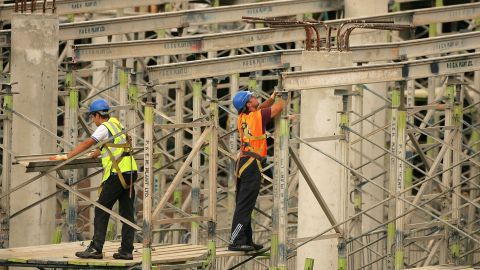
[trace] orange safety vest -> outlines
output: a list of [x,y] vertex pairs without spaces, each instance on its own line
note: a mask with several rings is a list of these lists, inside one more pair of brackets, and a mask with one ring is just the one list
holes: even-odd
[[241,156],[251,156],[258,157],[262,158],[266,156],[267,152],[267,148],[266,135],[263,131],[262,124],[262,115],[260,110],[259,110],[246,114],[240,113],[237,121],[239,134],[240,134],[240,148]]

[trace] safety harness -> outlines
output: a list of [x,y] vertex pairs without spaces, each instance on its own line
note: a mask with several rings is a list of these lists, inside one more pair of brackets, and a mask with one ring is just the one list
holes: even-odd
[[[116,173],[123,188],[126,189],[130,188],[130,196],[132,189],[132,179],[133,175],[130,173],[130,180],[128,185],[126,181],[119,164],[121,163],[124,157],[130,157],[130,164],[122,164],[122,167],[126,166],[129,168],[124,168],[123,172],[128,171],[136,171],[136,164],[133,159],[132,152],[132,145],[130,136],[126,134],[121,134],[115,138],[113,143],[109,142],[104,144],[101,148],[102,152],[102,165],[104,165],[104,177],[103,181],[105,181],[112,173]],[[121,132],[122,132],[123,128],[118,120],[112,117],[107,121],[101,124],[108,129],[110,133],[114,136]],[[112,166],[108,169],[108,161],[112,162]],[[102,184],[98,192],[100,193],[103,186]],[[112,168],[116,171],[117,172],[112,172]]]
[[[260,148],[256,149],[252,146],[250,142],[255,141],[261,141],[266,139],[266,134],[262,134],[261,136],[254,136],[244,132],[244,127],[249,126],[243,113],[239,115],[238,128],[240,136],[240,152],[239,157],[237,160],[236,169],[237,167],[236,176],[240,177],[245,170],[254,160],[256,160],[258,167],[260,171],[262,170],[261,161],[263,159],[262,154],[265,148],[265,144],[261,144]],[[239,168],[239,162],[241,157],[250,157],[245,164]]]

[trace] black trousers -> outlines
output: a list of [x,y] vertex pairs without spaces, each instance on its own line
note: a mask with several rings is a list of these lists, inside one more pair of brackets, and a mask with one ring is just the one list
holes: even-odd
[[[242,173],[238,179],[237,177],[236,192],[236,208],[233,217],[230,242],[231,245],[242,245],[251,244],[253,241],[252,236],[253,236],[251,224],[251,215],[259,193],[261,181],[261,169],[256,159],[255,158]],[[241,168],[249,161],[250,157],[242,157],[238,163],[238,169]]]
[[[124,189],[122,186],[118,176],[112,174],[104,183],[99,198],[97,202],[111,210],[117,199],[119,202],[119,214],[128,220],[134,222],[134,217],[135,211],[134,207],[135,191],[132,185],[132,193],[130,198],[130,189]],[[100,251],[103,249],[108,224],[110,215],[96,206],[95,210],[93,243],[96,249]],[[122,235],[121,247],[124,252],[132,253],[133,249],[134,235],[134,229],[128,225],[122,222],[122,228],[121,237]],[[132,184],[137,178],[137,172],[123,173],[124,178],[128,184],[132,178]]]

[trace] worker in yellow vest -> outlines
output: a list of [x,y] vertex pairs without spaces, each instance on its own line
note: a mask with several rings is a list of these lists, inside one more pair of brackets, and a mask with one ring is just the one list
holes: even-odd
[[255,244],[252,239],[253,235],[251,224],[251,215],[259,193],[261,181],[262,161],[267,156],[266,126],[268,122],[282,111],[284,102],[280,99],[274,103],[275,92],[265,101],[261,105],[253,93],[249,91],[239,91],[233,98],[233,104],[239,114],[237,124],[240,137],[240,153],[236,168],[237,179],[236,190],[236,206],[233,218],[230,241],[228,249],[234,251],[249,251],[263,249],[263,245]]
[[[126,134],[121,132],[125,130],[120,122],[115,118],[109,115],[110,107],[107,101],[103,99],[97,99],[91,103],[88,113],[97,127],[91,137],[82,142],[66,155],[57,155],[50,158],[53,160],[65,160],[73,157],[89,148],[99,142],[106,142],[98,149],[88,155],[93,158],[101,156],[103,171],[103,176],[99,194],[98,203],[111,210],[117,199],[119,202],[119,209],[120,215],[130,221],[134,222],[134,215],[135,211],[134,204],[135,192],[133,188],[133,184],[137,178],[137,166],[136,162],[131,154],[131,146]],[[102,259],[103,255],[102,251],[110,215],[96,206],[94,221],[94,232],[93,239],[88,247],[83,251],[75,253],[76,257],[85,258]],[[121,259],[132,260],[133,245],[134,237],[134,228],[124,223],[122,226],[122,237],[121,246],[113,256],[116,259]]]

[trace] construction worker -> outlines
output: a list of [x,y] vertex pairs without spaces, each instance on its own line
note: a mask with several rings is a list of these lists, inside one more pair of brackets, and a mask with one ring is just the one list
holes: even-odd
[[255,205],[260,189],[261,179],[262,161],[265,157],[267,153],[266,126],[270,120],[279,114],[283,108],[283,102],[281,99],[274,103],[275,99],[275,92],[264,102],[261,105],[252,92],[248,91],[239,91],[233,98],[233,104],[239,114],[237,124],[240,137],[240,153],[237,161],[236,172],[237,179],[236,190],[236,207],[233,217],[230,242],[228,249],[234,251],[250,251],[262,249],[262,245],[253,243],[253,234],[251,224],[251,214]]
[[[122,132],[124,129],[121,123],[115,118],[109,115],[110,107],[107,101],[103,99],[97,99],[90,104],[89,111],[89,115],[97,127],[91,137],[82,142],[66,155],[57,155],[50,158],[53,160],[65,160],[71,158],[93,146],[98,142],[110,140],[92,153],[88,155],[93,158],[101,155],[102,166],[104,171],[101,185],[99,191],[98,203],[111,210],[117,199],[119,202],[119,214],[128,220],[134,222],[134,204],[135,192],[133,188],[133,183],[137,178],[137,163],[131,155],[131,146],[126,134],[116,135]],[[83,251],[75,253],[76,257],[85,258],[102,259],[103,255],[102,251],[110,215],[110,214],[96,207],[94,221],[94,232],[93,239],[88,247]],[[127,224],[123,224],[121,233],[122,237],[121,246],[113,256],[116,259],[121,259],[132,260],[133,245],[134,237],[134,229]]]

